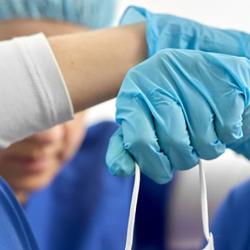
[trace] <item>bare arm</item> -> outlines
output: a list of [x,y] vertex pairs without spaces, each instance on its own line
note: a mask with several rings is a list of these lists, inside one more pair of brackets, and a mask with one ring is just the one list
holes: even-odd
[[[75,112],[82,110],[108,99],[115,97],[124,76],[128,69],[145,58],[147,51],[143,24],[137,24],[137,25],[90,32],[82,32],[75,34],[52,36],[47,40],[43,35],[39,35],[31,37],[25,37],[7,41],[0,42],[0,73],[1,77],[0,86],[0,148],[5,147],[36,132],[44,130],[57,124],[72,119],[73,114],[68,94],[64,86],[65,81],[74,107]],[[57,59],[57,64],[54,59],[54,54]],[[63,76],[61,78],[60,69]]]
[[79,111],[109,99],[115,97],[118,91],[123,78],[129,68],[143,60],[146,56],[147,51],[145,37],[145,28],[144,24],[136,24],[138,25],[128,26],[98,31],[65,35],[53,37],[49,38],[49,42],[53,50],[62,72],[71,97],[75,112]]
[[5,40],[14,37],[27,35],[37,33],[42,31],[49,38],[49,42],[55,54],[65,79],[74,105],[75,111],[81,110],[113,97],[116,95],[124,75],[129,68],[145,58],[147,51],[145,37],[145,24],[139,24],[136,25],[96,31],[89,31],[86,27],[58,21],[40,20],[18,19],[0,22],[0,40]]

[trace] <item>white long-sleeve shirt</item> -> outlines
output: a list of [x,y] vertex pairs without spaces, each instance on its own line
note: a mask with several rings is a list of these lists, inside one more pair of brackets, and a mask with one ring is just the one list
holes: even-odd
[[3,148],[36,132],[41,131],[73,118],[73,110],[71,101],[61,73],[47,40],[43,34],[39,34],[33,36],[17,38],[7,41],[0,42],[0,148]]

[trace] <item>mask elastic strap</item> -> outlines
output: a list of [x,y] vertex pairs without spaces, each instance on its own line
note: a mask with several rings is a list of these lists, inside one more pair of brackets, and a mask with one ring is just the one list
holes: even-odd
[[[203,250],[214,250],[213,236],[209,229],[208,203],[207,198],[207,194],[206,181],[205,174],[201,161],[199,163],[199,168],[200,190],[201,208],[202,216],[203,232],[208,244]],[[133,245],[133,241],[134,229],[136,210],[139,191],[140,183],[140,170],[137,164],[136,163],[135,170],[135,175],[134,184],[131,202],[130,209],[128,225],[125,250],[131,250]]]
[[128,225],[127,230],[127,234],[125,250],[131,250],[133,245],[134,226],[135,222],[136,209],[137,205],[139,191],[140,183],[140,170],[137,164],[135,166],[135,175],[134,184],[131,202],[130,209]]
[[201,160],[199,163],[199,171],[200,187],[200,191],[201,209],[202,218],[203,232],[205,237],[208,243],[206,247],[202,250],[214,250],[214,246],[213,237],[212,233],[210,233],[209,226],[208,206],[207,195],[207,191],[205,173],[202,164]]

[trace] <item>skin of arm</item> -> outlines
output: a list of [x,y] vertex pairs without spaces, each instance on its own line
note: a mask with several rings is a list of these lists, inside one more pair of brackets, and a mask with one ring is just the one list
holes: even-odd
[[127,26],[86,32],[87,29],[80,26],[57,21],[45,20],[18,19],[14,20],[0,21],[0,40],[6,40],[12,38],[14,33],[15,36],[24,35],[29,35],[33,33],[42,32],[46,35],[59,65],[66,83],[74,108],[75,112],[83,110],[99,103],[115,97],[116,96],[126,72],[133,66],[145,59],[147,54],[147,48],[145,36],[145,24],[143,23]]
[[[114,97],[120,86],[123,76],[129,68],[141,60],[145,56],[146,52],[144,41],[143,26],[142,25],[91,32],[85,27],[59,21],[43,20],[18,20],[0,21],[0,40],[5,40],[20,36],[43,32],[50,40],[63,71],[70,91],[73,102],[76,103],[75,110],[84,109],[103,100]],[[80,113],[75,120],[55,127],[43,132],[37,134],[11,146],[11,147],[0,152],[0,167],[1,175],[5,177],[14,189],[19,201],[23,203],[27,198],[31,192],[46,185],[54,177],[63,161],[58,155],[67,157],[66,154],[70,156],[82,140],[82,114]],[[46,167],[44,171],[37,174],[18,171],[18,168],[11,169],[15,164],[20,167],[22,164],[21,160],[14,161],[15,156],[25,156],[28,158],[34,155],[34,152],[43,153],[51,167]],[[50,138],[50,143],[44,143],[45,138]],[[32,148],[27,151],[27,146]],[[45,154],[49,149],[49,153]]]
[[[0,175],[6,179],[13,189],[18,199],[22,204],[26,202],[28,197],[35,191],[47,186],[54,178],[58,173],[65,161],[69,159],[75,154],[84,138],[85,125],[83,120],[84,114],[81,112],[76,115],[75,116],[74,120],[59,125],[29,137],[10,146],[8,149],[0,150]],[[0,40],[4,40],[19,36],[28,35],[39,32],[43,32],[46,36],[61,35],[66,33],[85,32],[89,31],[86,27],[64,22],[40,20],[12,20],[10,21],[4,21],[0,22]],[[32,168],[36,166],[41,166],[40,171],[32,172]],[[19,170],[23,168],[23,172]]]
[[145,59],[147,54],[147,48],[145,36],[145,24],[139,24],[89,32],[49,37],[49,42],[54,53],[63,75],[71,97],[75,112],[82,110],[104,101],[112,98],[116,96],[126,72],[133,66]]

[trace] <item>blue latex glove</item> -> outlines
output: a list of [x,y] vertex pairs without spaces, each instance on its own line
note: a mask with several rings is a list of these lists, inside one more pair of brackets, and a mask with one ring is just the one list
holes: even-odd
[[139,164],[142,172],[158,183],[164,183],[170,180],[174,169],[189,169],[197,164],[199,158],[212,159],[217,157],[225,151],[225,145],[239,140],[243,136],[242,127],[242,117],[243,113],[250,102],[250,62],[247,58],[231,56],[215,53],[186,50],[164,49],[154,56],[130,70],[125,78],[117,98],[117,120],[121,127],[111,139],[107,154],[107,163],[110,169],[111,173],[119,175],[131,175],[134,171],[134,160]]
[[227,145],[230,149],[232,149],[237,153],[242,155],[248,159],[250,160],[250,125],[249,127],[250,121],[250,108],[247,108],[244,113],[243,118],[243,131],[244,137],[243,137],[239,140],[238,140],[234,143]]
[[[124,14],[121,21],[122,24],[126,24],[140,22],[146,22],[146,36],[148,48],[148,56],[151,56],[161,49],[168,48],[176,48],[214,52],[245,57],[250,58],[250,35],[246,33],[233,30],[226,30],[210,27],[188,19],[165,14],[155,14],[150,12],[143,8],[131,6],[127,9]],[[243,131],[245,136],[235,144],[226,145],[233,149],[238,153],[242,154],[250,160],[250,139],[247,140],[246,135],[250,135],[250,132],[248,128],[249,121],[244,121]],[[246,114],[246,118],[250,116]]]
[[166,48],[176,48],[196,50],[226,54],[238,56],[242,56],[250,58],[250,35],[246,33],[234,30],[216,28],[207,26],[195,21],[167,14],[158,14],[152,13],[143,8],[131,6],[125,12],[121,20],[121,25],[142,22],[146,22],[146,37],[148,49],[148,56],[151,56],[160,50]]
[[76,23],[82,25],[88,26],[92,28],[99,28],[109,26],[113,20],[114,15],[118,0],[73,0],[75,1],[69,0],[0,0],[0,20],[5,19],[25,18],[40,19],[48,19],[66,21]]
[[[151,56],[161,49],[168,48],[178,48],[220,53],[250,58],[250,35],[246,33],[234,30],[226,30],[207,26],[191,20],[171,15],[163,14],[155,14],[150,12],[143,8],[131,6],[127,9],[124,14],[121,21],[122,24],[126,24],[140,22],[146,22],[146,30],[147,36],[146,36],[148,48],[148,56]],[[243,155],[250,160],[250,137],[248,140],[247,135],[250,135],[250,129],[248,125],[250,120],[243,121],[243,127],[244,137],[236,143],[228,145],[226,146]],[[245,120],[249,118],[250,114],[244,116]]]

